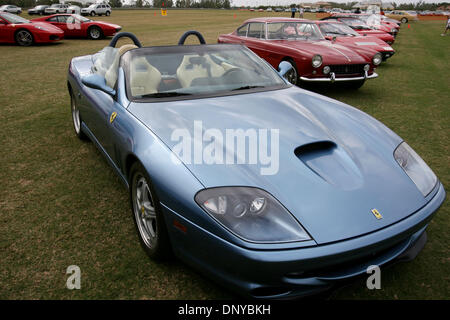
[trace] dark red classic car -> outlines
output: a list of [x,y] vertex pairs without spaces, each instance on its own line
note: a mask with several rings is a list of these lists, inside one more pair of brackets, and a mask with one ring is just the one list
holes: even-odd
[[324,37],[328,40],[350,47],[357,51],[373,50],[382,54],[383,61],[394,55],[395,51],[392,47],[382,40],[373,36],[362,36],[351,28],[345,24],[337,21],[323,20],[325,21],[315,21]]
[[339,21],[347,25],[357,32],[361,35],[366,36],[374,36],[386,42],[387,44],[392,45],[395,40],[394,36],[386,32],[379,30],[374,29],[367,25],[363,20],[355,18],[348,16],[343,16],[339,17],[335,16],[329,16],[331,17],[326,17],[321,20]]
[[312,21],[300,19],[284,18],[257,18],[248,20],[231,34],[219,35],[218,43],[236,43],[245,45],[276,68],[277,68],[281,61],[288,61],[294,66],[293,71],[286,77],[292,84],[322,82],[347,82],[350,87],[357,88],[361,87],[367,79],[372,79],[378,76],[373,70],[381,61],[381,54],[377,52],[371,57],[360,54],[349,48],[329,41],[324,38],[316,24]]
[[66,37],[87,37],[95,40],[114,35],[122,29],[119,25],[98,21],[94,21],[77,14],[53,14],[55,15],[46,16],[34,19],[31,21],[38,22],[44,22],[49,23],[63,30]]

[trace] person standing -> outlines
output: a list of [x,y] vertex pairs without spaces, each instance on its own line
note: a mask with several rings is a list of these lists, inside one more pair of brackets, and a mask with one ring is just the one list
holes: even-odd
[[295,14],[297,9],[295,8],[297,7],[291,7],[291,18],[295,18]]
[[447,32],[450,28],[450,16],[448,16],[448,17],[444,33],[442,34],[441,35],[441,36],[445,36],[447,33]]
[[299,10],[299,17],[302,18],[303,18],[303,13],[304,11],[302,7],[300,7]]

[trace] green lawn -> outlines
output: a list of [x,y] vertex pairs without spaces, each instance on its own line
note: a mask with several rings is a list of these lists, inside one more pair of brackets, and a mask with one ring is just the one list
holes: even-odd
[[[66,82],[67,67],[72,57],[93,53],[107,45],[109,40],[93,41],[81,40],[66,40],[58,44],[27,47],[0,45],[0,137],[1,144],[0,173],[0,299],[206,299],[231,297],[229,293],[178,261],[161,264],[151,261],[140,247],[130,212],[127,193],[111,169],[92,143],[81,143],[73,133]],[[409,29],[404,25],[394,46],[398,53],[378,69],[380,78],[367,82],[359,91],[329,91],[324,94],[355,106],[377,118],[398,133],[427,161],[446,187],[450,184],[449,160],[450,94],[450,36],[441,37],[445,22],[414,22]],[[382,274],[382,290],[369,291],[362,280],[335,292],[331,298],[347,299],[448,299],[450,286],[449,207],[447,200],[428,228],[429,241],[417,259],[409,263],[396,265]],[[209,43],[215,43],[219,34],[231,32],[246,18],[266,14],[223,10],[200,10],[170,11],[166,18],[152,11],[123,11],[113,11],[112,17],[99,18],[123,25],[123,30],[135,33],[145,45],[175,44],[184,31],[194,29],[200,31]],[[67,267],[74,264],[80,266],[82,273],[82,289],[70,291],[65,288]]]

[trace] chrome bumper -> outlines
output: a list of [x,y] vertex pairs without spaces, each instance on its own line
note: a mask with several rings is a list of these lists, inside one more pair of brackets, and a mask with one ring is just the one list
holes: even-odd
[[373,79],[378,77],[378,74],[374,72],[372,75],[368,75],[366,71],[364,76],[348,78],[336,78],[334,73],[330,73],[330,77],[324,78],[314,78],[300,77],[300,80],[307,82],[340,82],[357,81],[364,80]]

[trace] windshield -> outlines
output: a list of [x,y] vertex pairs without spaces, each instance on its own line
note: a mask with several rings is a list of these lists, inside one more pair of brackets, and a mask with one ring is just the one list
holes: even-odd
[[60,4],[52,4],[51,7],[54,8],[59,8],[60,6]]
[[91,21],[91,20],[82,16],[78,14],[73,14],[67,18],[67,23],[71,23],[79,21],[79,22],[84,23],[82,22],[87,22]]
[[274,23],[268,23],[267,25],[268,39],[284,39],[317,40],[322,40],[323,38],[321,34],[316,25],[311,23],[295,22],[278,22]]
[[322,33],[326,36],[359,36],[359,34],[353,30],[353,29],[346,25],[341,23],[321,23],[320,22],[319,27]]
[[227,95],[240,92],[241,90],[276,89],[283,88],[288,86],[281,76],[268,64],[247,48],[237,45],[222,45],[208,45],[186,46],[158,47],[144,48],[130,51],[124,54],[122,60],[126,76],[127,94],[133,100],[149,100],[181,96],[198,97]]
[[88,7],[89,8],[96,8],[96,4],[93,4]]
[[29,23],[30,23],[30,21],[23,18],[19,16],[9,13],[1,13],[0,16],[5,19],[9,22],[14,24]]
[[371,29],[365,23],[365,22],[359,19],[353,18],[344,18],[340,20],[342,22],[353,28],[362,29]]

